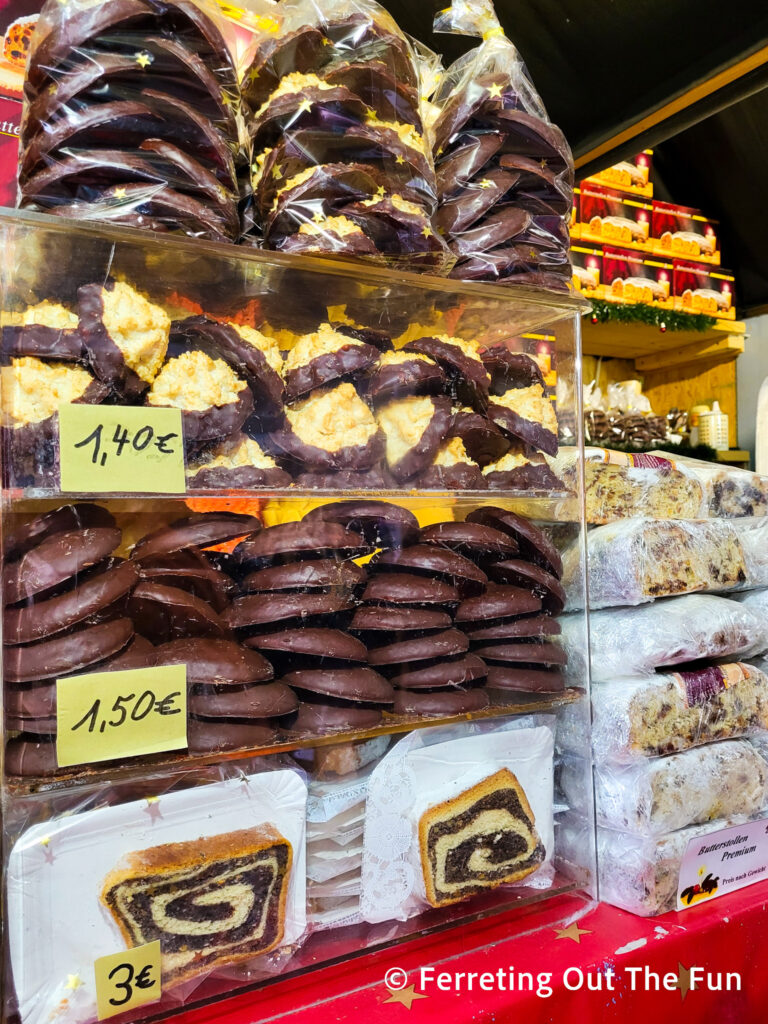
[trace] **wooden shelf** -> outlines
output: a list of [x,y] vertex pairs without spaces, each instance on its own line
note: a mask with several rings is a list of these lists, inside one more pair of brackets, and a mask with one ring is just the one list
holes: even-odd
[[582,323],[583,353],[588,355],[635,360],[638,372],[645,372],[694,365],[712,365],[733,360],[745,350],[745,323],[738,321],[718,320],[711,329],[702,332],[670,331],[663,333],[656,327],[638,323],[626,324],[613,321],[595,324],[585,317]]
[[751,459],[751,454],[749,451],[737,449],[731,449],[716,452],[716,461],[722,463],[749,463]]

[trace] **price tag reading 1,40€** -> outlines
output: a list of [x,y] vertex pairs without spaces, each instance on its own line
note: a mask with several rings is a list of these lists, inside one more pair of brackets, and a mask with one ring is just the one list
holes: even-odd
[[61,487],[64,492],[91,493],[121,492],[138,493],[183,493],[186,488],[181,413],[179,409],[143,407],[67,404],[59,408],[59,424]]
[[97,959],[94,963],[95,980],[99,1021],[159,999],[162,993],[161,970],[161,946],[159,940]]
[[187,743],[186,665],[167,666],[121,671],[92,673],[57,680],[57,760],[60,767],[85,764],[185,748]]

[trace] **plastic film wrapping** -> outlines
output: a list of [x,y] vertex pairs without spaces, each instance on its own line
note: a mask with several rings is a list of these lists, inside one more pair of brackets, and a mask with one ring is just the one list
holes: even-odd
[[240,139],[240,93],[233,59],[221,30],[218,5],[206,0],[116,0],[108,5],[86,0],[51,0],[43,9],[36,30],[28,66],[20,144],[19,205],[74,219],[98,220],[159,231],[175,231],[219,241],[236,241],[241,233],[239,204],[243,169],[247,165]]
[[568,290],[571,278],[568,221],[571,213],[574,171],[571,151],[561,131],[550,122],[514,44],[505,37],[490,2],[467,3],[462,0],[437,16],[434,30],[482,37],[483,42],[448,68],[433,99],[440,111],[434,125],[434,148],[440,206],[436,221],[457,261],[450,275],[466,280],[492,281]]
[[[673,455],[675,466],[693,475],[701,484],[704,490],[709,516],[713,518],[734,519],[745,517],[763,517],[768,515],[768,478],[744,469],[696,460],[683,456]],[[669,453],[658,452],[649,454],[669,458]]]
[[[630,765],[599,763],[594,768],[596,808],[598,824],[613,829],[648,836],[655,836],[726,816],[755,814],[764,807],[768,798],[768,766],[754,745],[744,740],[725,740],[664,757],[642,760]],[[567,759],[560,774],[560,782],[571,806],[577,806],[584,797],[582,777],[577,768]]]
[[[631,608],[616,608],[592,612],[589,618],[592,679],[607,682],[617,677],[651,675],[659,668],[701,660],[753,655],[768,648],[768,626],[765,614],[766,602],[757,615],[750,605],[710,595],[689,594]],[[562,641],[568,654],[569,670],[576,677],[585,671],[582,661],[581,616],[573,615],[561,617]]]
[[416,52],[388,13],[372,0],[317,2],[313,0],[293,0],[280,6],[282,25],[279,34],[264,38],[244,76],[243,85],[252,155],[253,214],[266,248],[290,252],[337,254],[446,273],[454,259],[432,222],[437,200],[432,157],[421,114],[422,75],[430,61]]

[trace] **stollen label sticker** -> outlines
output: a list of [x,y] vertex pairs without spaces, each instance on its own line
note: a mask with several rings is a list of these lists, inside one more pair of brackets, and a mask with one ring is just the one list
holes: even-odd
[[683,910],[726,893],[735,891],[768,878],[768,818],[754,821],[709,833],[690,840],[682,859],[678,884],[677,909]]
[[98,958],[94,963],[95,980],[99,1021],[126,1011],[159,1000],[162,993],[161,964],[161,942],[157,940],[150,943]]
[[57,760],[60,768],[187,748],[187,689],[185,664],[120,671],[91,673],[56,680],[57,714]]
[[671,673],[671,675],[684,699],[686,707],[690,707],[706,703],[713,699],[720,692],[738,684],[749,677],[748,667],[740,663],[732,663],[684,672]]
[[92,493],[124,492],[129,493],[185,493],[186,486],[181,410],[168,408],[67,404],[59,408],[59,427],[61,486],[63,492]]

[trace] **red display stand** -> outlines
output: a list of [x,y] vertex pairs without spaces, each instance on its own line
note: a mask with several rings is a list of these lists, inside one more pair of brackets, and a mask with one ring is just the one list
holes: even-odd
[[[722,1022],[757,1024],[765,1021],[768,1002],[768,975],[760,969],[764,961],[764,939],[768,917],[768,883],[762,883],[683,912],[645,920],[601,904],[567,927],[549,925],[526,936],[508,939],[509,921],[502,917],[386,950],[363,961],[355,960],[175,1017],[175,1024],[259,1024],[286,1015],[305,1024],[326,1024],[330,1021],[398,1022],[410,1020],[475,1024],[512,1021],[559,1022],[569,1020],[665,1024],[677,1024],[683,1014],[686,1024]],[[515,917],[516,930],[561,917],[570,900],[577,915],[584,902],[566,896],[531,911],[529,919]],[[422,989],[421,968],[435,968],[430,980]],[[463,954],[463,949],[483,943],[485,947]],[[551,995],[535,993],[538,981]],[[468,973],[476,974],[468,991]],[[383,980],[389,970],[391,987]],[[526,974],[532,975],[532,992]]]

